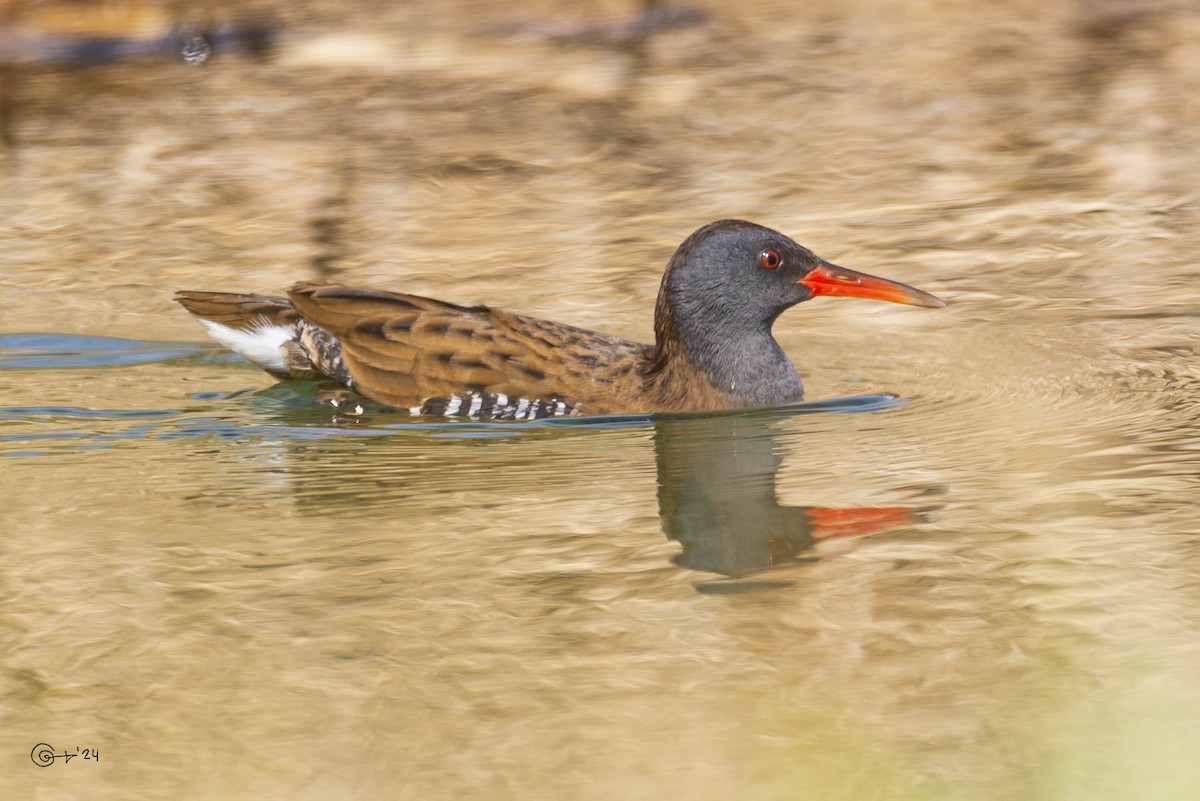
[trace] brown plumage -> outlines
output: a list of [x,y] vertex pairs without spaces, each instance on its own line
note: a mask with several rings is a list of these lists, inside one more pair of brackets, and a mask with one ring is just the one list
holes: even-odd
[[[425,413],[504,419],[581,414],[707,410],[796,400],[803,394],[799,378],[769,332],[775,317],[786,308],[815,294],[855,294],[920,305],[945,305],[925,293],[828,264],[783,235],[750,223],[724,220],[701,228],[683,243],[667,265],[655,312],[656,344],[644,344],[567,325],[480,306],[466,307],[413,295],[313,282],[297,283],[285,297],[181,291],[176,300],[204,322],[216,338],[282,379],[327,377],[379,403]],[[875,283],[863,291],[862,278]]]
[[388,405],[407,406],[424,399],[460,393],[502,394],[515,398],[542,399],[561,398],[604,414],[636,401],[633,381],[628,380],[647,356],[648,346],[566,325],[484,307],[464,307],[416,296],[301,282],[289,294],[297,311],[337,338],[356,389],[368,397]]

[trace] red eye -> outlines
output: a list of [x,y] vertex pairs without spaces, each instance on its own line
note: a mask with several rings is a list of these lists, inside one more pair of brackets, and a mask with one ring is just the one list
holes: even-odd
[[773,249],[764,250],[760,255],[760,260],[762,265],[765,269],[772,270],[776,269],[781,264],[781,257],[777,251]]

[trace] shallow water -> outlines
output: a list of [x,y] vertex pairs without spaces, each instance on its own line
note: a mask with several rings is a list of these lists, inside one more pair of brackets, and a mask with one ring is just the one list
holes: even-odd
[[[842,2],[710,4],[707,24],[661,32],[643,43],[547,39],[545,23],[627,14],[627,4],[497,6],[461,1],[430,6],[304,3],[272,9],[283,29],[273,58],[23,68],[0,172],[0,780],[11,798],[314,798],[1193,799],[1200,796],[1200,554],[1196,509],[1200,444],[1197,356],[1200,16],[1177,3]],[[169,298],[177,287],[275,291],[298,279],[326,278],[499,306],[644,340],[664,261],[694,227],[727,216],[778,227],[836,263],[901,280],[948,299],[946,310],[820,299],[784,314],[775,332],[806,378],[807,401],[784,408],[688,417],[630,416],[517,424],[432,423],[378,409],[347,419],[314,402],[315,385],[281,385],[211,343]],[[29,757],[36,744],[101,754],[40,768]]]

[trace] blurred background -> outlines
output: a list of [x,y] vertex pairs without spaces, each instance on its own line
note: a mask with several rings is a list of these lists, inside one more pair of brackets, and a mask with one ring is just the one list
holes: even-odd
[[[13,798],[315,798],[1192,799],[1200,797],[1200,556],[1197,535],[1200,116],[1200,6],[1187,0],[948,0],[392,2],[0,2],[0,785]],[[648,341],[660,272],[677,244],[702,223],[745,217],[787,233],[831,261],[928,289],[951,303],[937,312],[852,301],[805,303],[775,325],[817,405],[752,421],[479,427],[410,423],[379,412],[346,422],[211,345],[170,296],[175,288],[278,292],[297,280],[320,278],[491,305]],[[101,760],[34,765],[34,744],[100,749]]]

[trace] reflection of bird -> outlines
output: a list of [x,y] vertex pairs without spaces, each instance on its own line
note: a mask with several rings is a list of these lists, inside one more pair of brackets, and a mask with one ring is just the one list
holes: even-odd
[[779,433],[764,415],[754,413],[666,417],[655,422],[655,438],[660,516],[665,533],[683,547],[675,562],[681,566],[740,578],[816,557],[816,550],[822,543],[879,533],[924,522],[923,509],[903,506],[841,508],[784,505],[778,501],[776,485],[781,458],[775,444]]
[[280,378],[328,378],[379,403],[410,409],[413,413],[493,419],[518,419],[580,414],[708,410],[774,404],[802,398],[801,378],[770,332],[774,320],[787,308],[817,295],[859,296],[928,307],[944,307],[943,301],[911,287],[832,265],[782,234],[748,222],[723,220],[701,227],[681,244],[666,267],[655,312],[656,344],[648,345],[553,322],[482,307],[465,307],[411,295],[317,283],[295,284],[287,298],[208,292],[180,292],[177,298],[220,342]]

